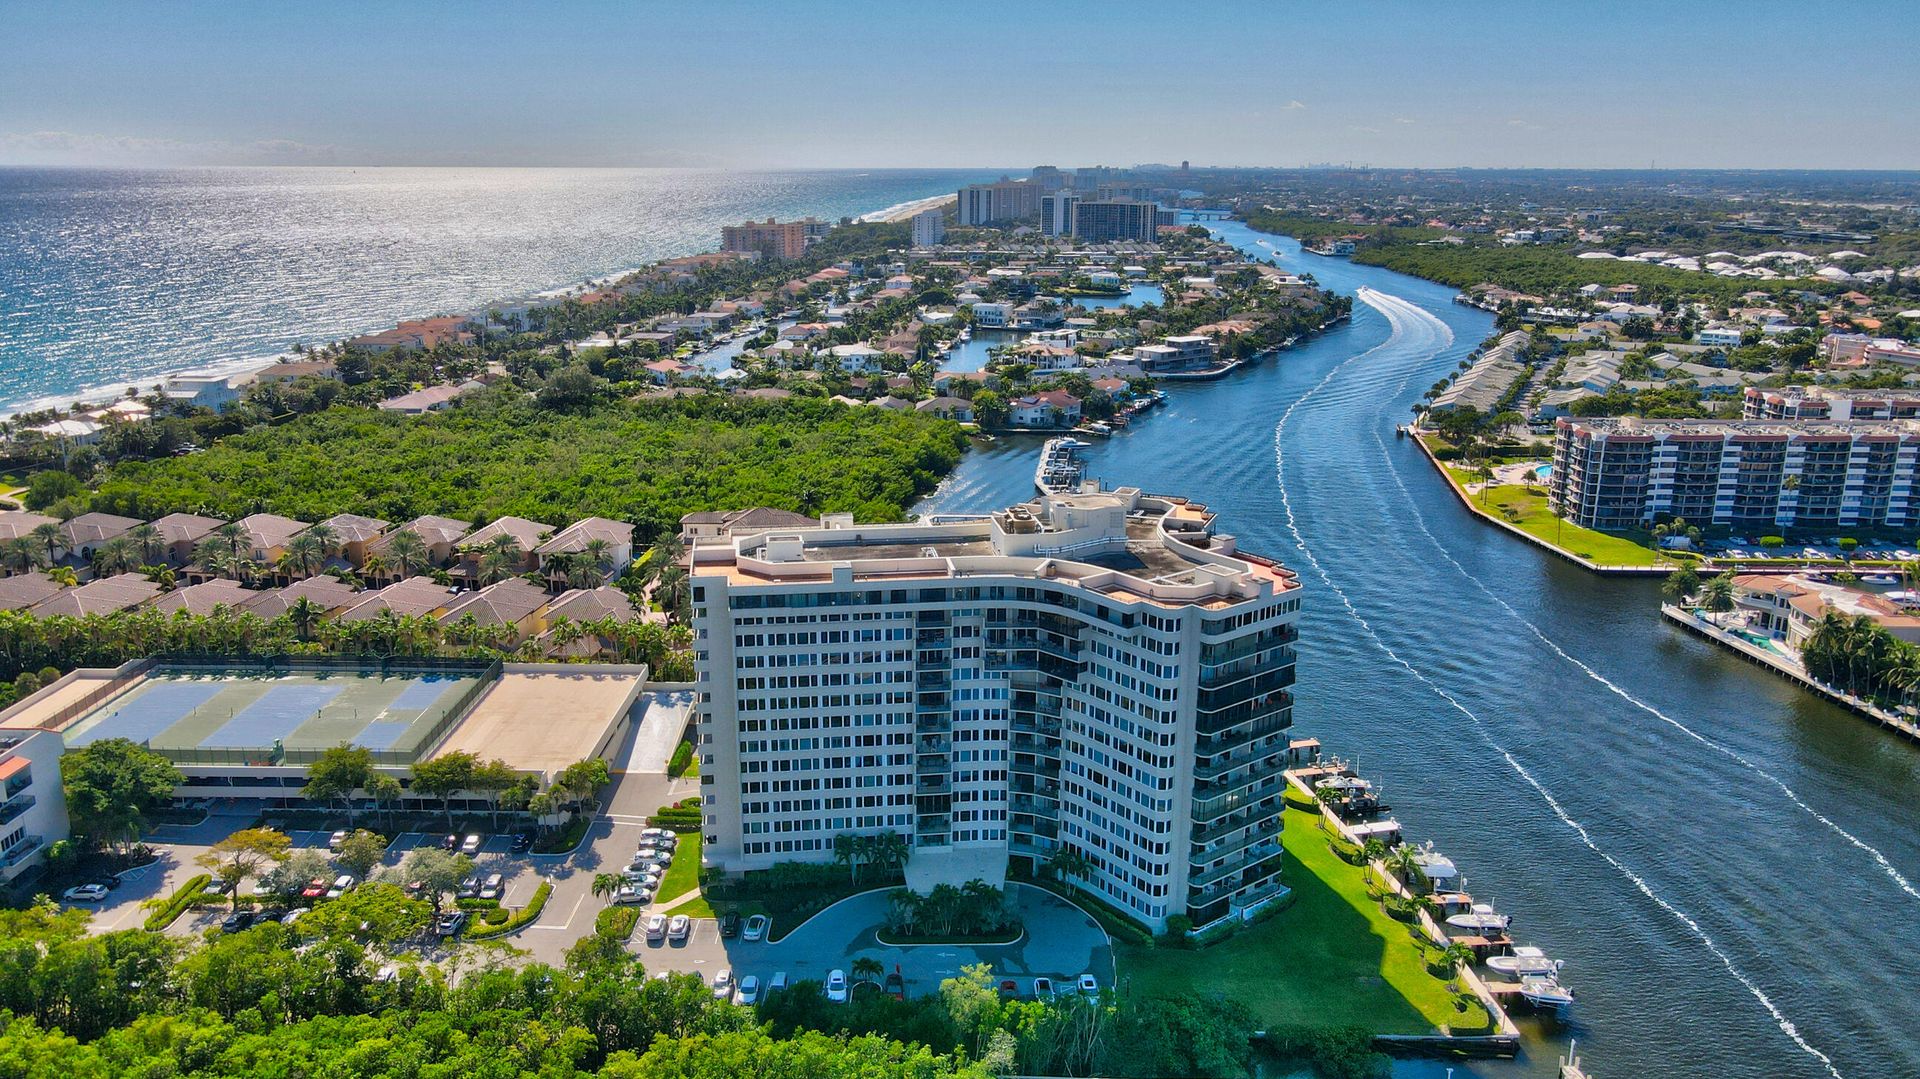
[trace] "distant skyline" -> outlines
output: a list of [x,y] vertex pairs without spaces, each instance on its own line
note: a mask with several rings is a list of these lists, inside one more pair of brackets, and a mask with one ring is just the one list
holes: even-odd
[[0,3],[0,165],[461,165],[789,167],[947,167],[1169,163],[1284,167],[1329,162],[1415,167],[1920,168],[1920,9],[1908,2],[1535,4],[1040,3],[1010,8],[851,2],[836,4],[431,3],[170,4],[69,1],[54,4]]

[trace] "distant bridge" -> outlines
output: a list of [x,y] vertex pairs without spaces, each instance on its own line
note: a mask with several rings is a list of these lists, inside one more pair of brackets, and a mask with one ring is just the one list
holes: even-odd
[[1234,212],[1230,209],[1220,208],[1199,208],[1181,211],[1199,220],[1228,220]]

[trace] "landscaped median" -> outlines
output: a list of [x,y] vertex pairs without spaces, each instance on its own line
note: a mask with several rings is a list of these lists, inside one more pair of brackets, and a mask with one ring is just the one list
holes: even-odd
[[167,898],[156,905],[144,923],[146,930],[156,932],[164,930],[199,899],[212,879],[210,875],[202,873],[191,878]]
[[1221,994],[1246,1004],[1270,1031],[1356,1027],[1378,1034],[1428,1034],[1444,1027],[1456,1035],[1487,1032],[1490,1018],[1478,1001],[1449,989],[1446,982],[1429,972],[1424,949],[1404,924],[1389,917],[1369,889],[1363,869],[1336,856],[1319,824],[1318,812],[1289,805],[1284,814],[1284,879],[1292,890],[1293,904],[1281,915],[1242,929],[1229,940],[1201,950],[1116,944],[1121,980],[1134,992],[1151,996]]
[[466,933],[468,939],[486,939],[508,935],[536,921],[540,915],[552,891],[551,880],[543,880],[526,906],[514,912],[504,921],[494,924],[481,923],[473,925]]

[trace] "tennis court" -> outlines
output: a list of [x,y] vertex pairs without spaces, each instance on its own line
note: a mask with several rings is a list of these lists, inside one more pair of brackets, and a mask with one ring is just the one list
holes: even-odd
[[328,671],[269,673],[156,668],[132,689],[78,720],[64,732],[69,745],[79,746],[104,738],[128,738],[163,753],[189,757],[198,752],[270,753],[276,743],[288,750],[322,750],[345,742],[384,752],[410,753],[425,750],[440,723],[478,681],[477,673],[449,673]]

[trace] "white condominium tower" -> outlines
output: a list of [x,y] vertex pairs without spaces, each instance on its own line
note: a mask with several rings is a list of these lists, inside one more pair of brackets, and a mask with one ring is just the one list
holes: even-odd
[[836,835],[896,832],[908,840],[910,885],[1003,878],[1011,859],[1033,870],[1067,847],[1090,866],[1079,882],[1157,930],[1176,914],[1202,925],[1249,912],[1280,892],[1281,820],[1300,589],[1295,573],[1237,548],[1203,505],[1124,488],[1047,496],[985,516],[911,524],[857,525],[843,516],[813,528],[698,540],[690,550],[707,864],[729,873],[763,869],[781,861],[831,862]]

